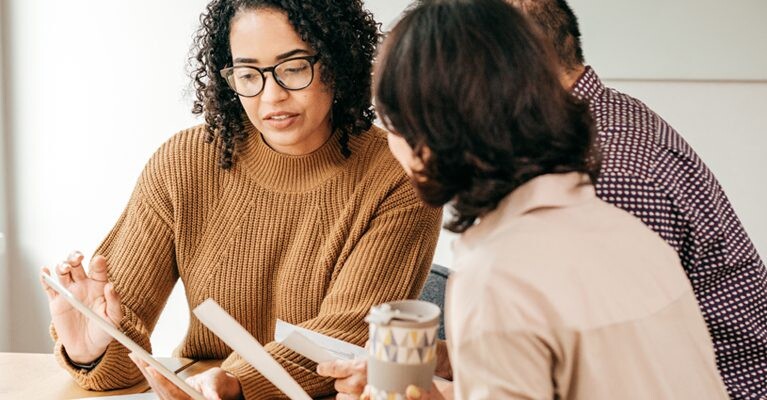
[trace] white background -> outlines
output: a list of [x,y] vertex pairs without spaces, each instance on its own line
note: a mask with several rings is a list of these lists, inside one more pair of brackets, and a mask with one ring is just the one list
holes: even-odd
[[[6,170],[0,209],[6,203],[7,215],[0,214],[0,230],[7,235],[7,265],[0,251],[0,351],[50,352],[47,303],[37,278],[40,266],[56,263],[74,248],[90,254],[113,225],[126,203],[139,172],[152,152],[173,133],[199,122],[190,116],[191,97],[185,64],[197,20],[206,0],[176,0],[119,2],[110,0],[0,0],[4,38],[2,44],[4,98],[0,98],[3,135],[0,142],[1,168]],[[627,24],[648,27],[647,43],[665,42],[668,37],[683,41],[682,50],[693,53],[698,49],[716,49],[722,61],[715,71],[702,64],[677,64],[666,59],[668,52],[651,46],[621,47],[598,29],[615,29],[611,7],[602,16],[594,1],[574,0],[572,5],[582,17],[586,55],[601,74],[609,84],[642,99],[662,115],[684,135],[719,178],[762,255],[767,249],[767,193],[763,176],[767,171],[767,163],[761,152],[767,143],[767,82],[763,80],[738,81],[745,68],[757,62],[729,49],[729,44],[765,56],[767,41],[752,36],[718,47],[706,47],[692,34],[673,35],[699,26],[684,20],[663,35],[651,31],[651,11],[622,17]],[[176,288],[152,338],[155,354],[169,355],[185,332],[189,314],[182,292]],[[389,22],[410,2],[381,0],[365,2],[382,22]],[[434,262],[450,266],[449,235],[442,235]],[[716,8],[708,2],[703,11],[713,20],[729,3],[718,2]],[[762,1],[739,3],[753,8],[754,14],[765,15]],[[738,28],[739,21],[720,21],[728,28]],[[638,72],[634,67],[637,58],[644,62]],[[679,68],[671,74],[667,68],[671,63]]]

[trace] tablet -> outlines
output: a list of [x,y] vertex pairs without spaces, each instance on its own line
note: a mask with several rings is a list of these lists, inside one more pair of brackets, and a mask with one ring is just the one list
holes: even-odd
[[47,283],[62,296],[76,309],[94,322],[102,329],[124,346],[133,352],[133,354],[150,365],[166,378],[187,394],[194,400],[205,400],[205,398],[182,379],[155,359],[142,347],[136,343],[126,335],[77,299],[55,278],[43,272],[42,276]]

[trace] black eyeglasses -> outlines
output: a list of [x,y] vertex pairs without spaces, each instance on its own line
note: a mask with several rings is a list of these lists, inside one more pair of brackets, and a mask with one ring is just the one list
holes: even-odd
[[314,65],[319,59],[319,54],[310,56],[290,58],[270,67],[262,68],[251,66],[235,66],[222,69],[220,73],[232,90],[239,95],[245,97],[254,97],[260,94],[265,86],[265,73],[270,72],[277,83],[283,88],[289,90],[300,90],[306,88],[312,83],[314,76]]

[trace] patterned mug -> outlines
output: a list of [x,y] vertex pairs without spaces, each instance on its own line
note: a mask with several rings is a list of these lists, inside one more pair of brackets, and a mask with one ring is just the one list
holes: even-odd
[[412,384],[428,390],[431,386],[436,364],[436,342],[440,311],[439,307],[431,303],[418,300],[406,300],[386,303],[372,307],[366,319],[369,324],[369,332],[370,336],[368,366],[368,389],[371,400],[404,400],[406,387]]

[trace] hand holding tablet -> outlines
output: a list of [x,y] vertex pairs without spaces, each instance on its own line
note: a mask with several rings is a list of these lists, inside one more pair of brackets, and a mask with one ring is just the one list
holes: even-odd
[[[84,256],[76,251],[53,269],[43,268],[42,273],[53,277],[79,300],[95,312],[116,326],[123,317],[120,298],[109,283],[106,259],[100,255],[92,258],[89,268],[90,274],[86,274],[82,261]],[[41,277],[41,283],[48,296],[51,316],[58,338],[64,346],[70,359],[79,365],[86,365],[102,355],[113,338],[82,314],[74,311],[72,305],[61,296]]]
[[112,322],[106,320],[80,301],[65,287],[48,273],[43,273],[42,278],[50,289],[54,290],[74,308],[85,316],[99,328],[133,352],[133,356],[139,359],[155,369],[167,379],[177,386],[194,400],[204,400],[203,396],[184,381],[151,356],[147,351],[114,326]]

